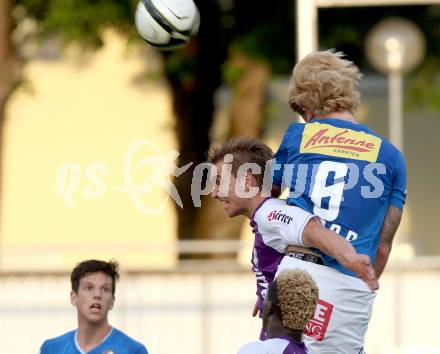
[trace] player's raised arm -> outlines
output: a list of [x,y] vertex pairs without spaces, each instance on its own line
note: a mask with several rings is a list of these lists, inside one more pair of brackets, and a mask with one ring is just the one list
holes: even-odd
[[379,286],[374,270],[371,265],[370,259],[367,255],[357,254],[354,248],[346,239],[327,229],[319,222],[315,219],[311,219],[305,227],[302,236],[302,241],[305,247],[314,247],[319,249],[326,254],[334,258],[348,269],[354,272],[373,290],[377,290]]

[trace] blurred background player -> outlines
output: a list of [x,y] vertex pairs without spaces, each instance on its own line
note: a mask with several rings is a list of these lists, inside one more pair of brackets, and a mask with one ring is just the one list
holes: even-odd
[[[282,166],[274,172],[275,195],[279,194],[282,181],[291,189],[287,202],[317,215],[325,220],[325,226],[350,241],[357,252],[368,255],[373,263],[378,278],[381,274],[388,260],[394,235],[399,225],[406,196],[406,175],[404,159],[399,150],[386,140],[372,131],[367,126],[358,124],[354,116],[361,98],[355,87],[361,78],[361,73],[353,63],[342,58],[343,53],[331,51],[313,52],[296,64],[292,74],[289,92],[289,103],[292,109],[303,117],[307,124],[291,124],[287,130],[276,156],[276,162]],[[351,339],[353,348],[339,349],[339,353],[358,353],[363,348],[363,340],[371,313],[373,299],[369,297],[367,301],[351,301],[351,311],[359,311],[358,320],[348,326],[334,323],[335,329],[344,332],[340,335]],[[322,258],[325,264],[349,276],[354,274],[330,255],[323,254]],[[318,350],[319,340],[309,347],[314,351]],[[290,167],[289,176],[282,177],[286,166]]]
[[74,268],[71,274],[71,304],[77,308],[78,328],[58,337],[44,341],[39,354],[81,354],[85,353],[92,354],[112,353],[117,354],[148,354],[145,346],[131,338],[109,324],[108,319],[108,313],[113,307],[115,299],[115,283],[119,276],[118,270],[119,266],[116,261],[107,262],[98,260],[88,260],[80,263]]
[[299,270],[284,270],[277,277],[269,287],[264,301],[263,310],[263,327],[267,336],[266,340],[247,343],[240,350],[237,354],[304,354],[309,353],[303,341],[303,333],[307,323],[314,313],[318,298],[319,291],[317,286],[313,279],[305,271]]
[[[325,280],[330,276],[334,282],[344,283],[346,276],[327,267],[323,266],[319,255],[311,251],[306,247],[316,247],[325,253],[331,255],[336,258],[348,268],[359,275],[366,283],[356,278],[363,290],[368,293],[373,289],[377,289],[378,283],[370,263],[368,256],[357,254],[349,242],[327,229],[311,214],[297,207],[287,205],[285,201],[277,198],[266,198],[262,193],[265,171],[273,157],[273,152],[268,146],[256,139],[240,138],[233,138],[218,147],[214,147],[210,150],[208,158],[216,167],[216,180],[212,196],[222,204],[228,216],[233,217],[239,215],[243,215],[249,218],[255,237],[252,260],[253,267],[257,280],[257,301],[254,311],[255,316],[259,309],[261,314],[262,304],[268,286],[273,280],[280,264],[286,263],[284,259],[294,257],[301,263],[310,264],[319,268],[323,274],[317,282],[320,287],[325,286],[324,294],[333,292],[333,285]],[[295,252],[289,252],[289,257],[285,256],[292,244],[295,248]],[[230,177],[223,173],[230,168]],[[233,161],[229,164],[224,162],[227,158]],[[264,331],[259,338],[264,340]],[[256,192],[251,195],[252,190]]]

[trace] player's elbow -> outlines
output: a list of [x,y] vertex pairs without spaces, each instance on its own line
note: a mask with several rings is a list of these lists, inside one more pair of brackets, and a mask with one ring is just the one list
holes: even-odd
[[323,235],[322,231],[323,227],[318,221],[316,217],[312,218],[311,218],[305,227],[303,232],[302,239],[303,246],[308,247],[312,247],[319,248],[320,244],[319,240]]

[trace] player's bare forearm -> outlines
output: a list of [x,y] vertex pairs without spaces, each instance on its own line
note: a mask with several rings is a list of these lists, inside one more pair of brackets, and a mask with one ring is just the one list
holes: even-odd
[[383,272],[384,269],[388,261],[392,246],[390,245],[392,244],[386,244],[380,243],[378,247],[378,249],[376,257],[374,264],[374,268],[376,275],[377,278],[379,278]]
[[346,266],[353,257],[353,256],[357,254],[355,250],[349,242],[332,231],[327,229],[313,218],[305,227],[303,235],[303,242],[305,247],[314,247],[319,249],[323,252],[339,261],[342,265]]
[[392,243],[396,232],[400,224],[401,219],[402,215],[402,210],[398,208],[393,206],[389,206],[388,210],[383,223],[380,233],[380,238],[377,255],[375,260],[374,267],[376,274],[378,279],[381,275],[386,265],[392,248]]
[[334,258],[346,268],[357,274],[361,279],[365,281],[372,290],[378,290],[378,282],[374,270],[371,265],[370,259],[368,256],[361,254],[357,254],[354,248],[346,239],[327,229],[313,218],[306,226],[303,233],[303,242],[305,247],[314,247],[319,249],[326,254]]

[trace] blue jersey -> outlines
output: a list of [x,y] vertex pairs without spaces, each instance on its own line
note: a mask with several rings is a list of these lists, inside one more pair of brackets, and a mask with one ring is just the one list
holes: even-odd
[[[389,205],[402,209],[406,198],[406,172],[404,159],[399,150],[386,140],[373,132],[366,126],[338,119],[328,118],[324,119],[313,119],[307,124],[294,123],[288,127],[276,156],[276,164],[274,174],[274,185],[284,184],[291,189],[286,203],[300,207],[324,219],[326,227],[336,232],[350,241],[358,253],[368,254],[374,263],[380,237],[380,230]],[[326,255],[322,255],[324,263],[346,274],[355,275],[332,258]]]
[[[146,348],[140,343],[129,337],[115,328],[112,329],[108,336],[96,347],[86,354],[148,354]],[[76,337],[77,330],[74,330],[55,338],[47,340],[43,344],[40,350],[40,354],[85,354],[86,352],[82,351],[77,342]]]

